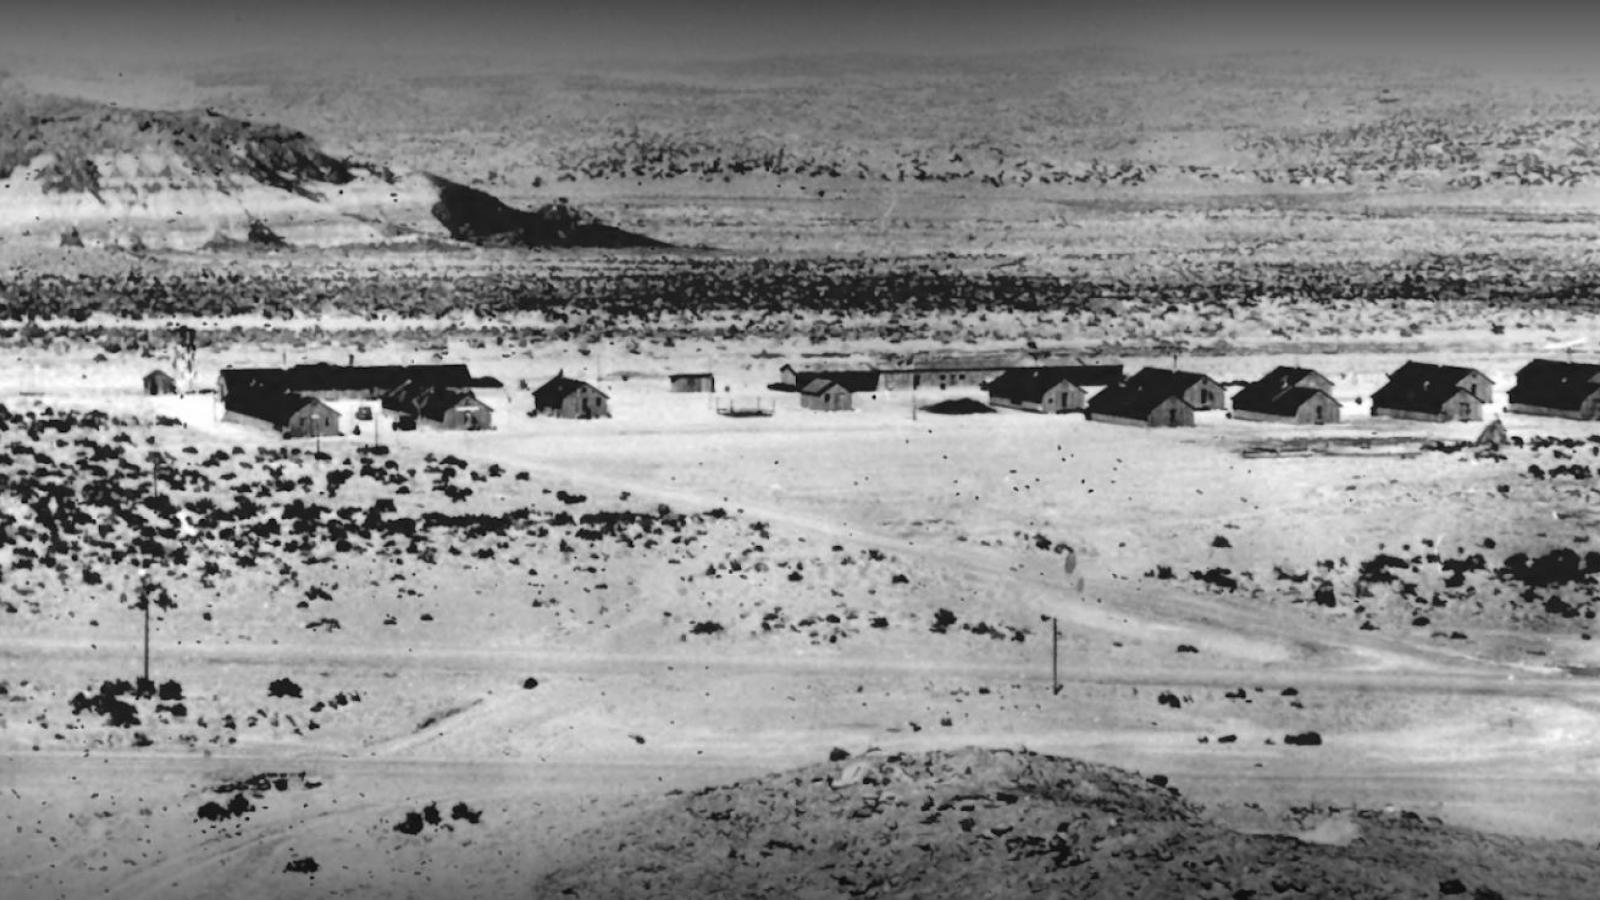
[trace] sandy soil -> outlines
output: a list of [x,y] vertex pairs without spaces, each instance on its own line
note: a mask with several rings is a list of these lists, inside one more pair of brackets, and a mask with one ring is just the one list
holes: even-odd
[[[1324,608],[1272,575],[1346,557],[1341,593],[1363,559],[1435,546],[1448,557],[1492,539],[1491,568],[1513,553],[1586,548],[1594,490],[1579,479],[1532,479],[1525,470],[1561,448],[1508,447],[1503,460],[1440,453],[1249,459],[1245,447],[1283,438],[1471,439],[1478,427],[1370,420],[1358,402],[1404,357],[1375,353],[1299,359],[1334,376],[1347,421],[1320,429],[1251,424],[1205,413],[1192,431],[1140,430],[1019,413],[959,419],[918,413],[909,393],[882,392],[846,414],[800,411],[793,396],[763,392],[779,363],[760,348],[681,343],[621,357],[506,354],[464,342],[451,354],[513,387],[492,397],[500,427],[484,434],[379,431],[397,482],[358,477],[329,499],[320,485],[373,435],[296,443],[298,455],[261,462],[281,440],[219,419],[212,396],[142,397],[136,379],[153,361],[125,353],[92,363],[93,348],[27,356],[6,371],[13,413],[74,408],[184,424],[122,428],[169,455],[168,470],[278,487],[261,494],[265,517],[297,498],[359,508],[391,496],[402,514],[531,511],[535,517],[667,507],[690,517],[658,547],[610,538],[565,549],[530,525],[488,538],[441,530],[433,563],[367,549],[261,550],[261,565],[203,576],[200,559],[231,559],[213,536],[191,540],[195,559],[164,576],[178,605],[154,622],[156,677],[182,683],[188,717],[150,714],[134,729],[71,711],[72,696],[138,673],[140,618],[118,599],[138,578],[124,563],[89,587],[77,571],[10,570],[0,680],[4,684],[9,896],[366,895],[523,895],[566,834],[628,814],[621,802],[819,761],[832,748],[918,751],[971,745],[1021,747],[1167,775],[1188,797],[1244,824],[1309,804],[1405,810],[1507,834],[1595,841],[1597,686],[1577,673],[1599,664],[1590,622],[1523,610],[1514,588],[1483,575],[1474,603],[1452,596],[1426,628],[1412,625],[1412,600],[1384,588]],[[528,418],[530,384],[563,367],[610,392],[615,417],[594,423]],[[712,367],[729,397],[776,396],[772,419],[722,419],[707,396],[668,394],[665,372]],[[1512,435],[1587,438],[1593,424],[1505,416]],[[1509,349],[1437,357],[1483,368],[1504,388],[1520,356]],[[1218,378],[1243,378],[1280,360],[1256,355],[1204,360]],[[282,790],[218,792],[225,782],[260,773],[305,774]],[[202,356],[195,380],[262,357],[237,347]],[[472,496],[457,502],[438,492],[441,461],[455,455]],[[256,809],[243,818],[204,820],[197,811],[241,792]],[[1255,578],[1241,590],[1218,590],[1186,575],[1220,567]],[[11,429],[7,438],[64,460],[77,444]],[[1062,692],[1050,693],[1050,616],[1059,621]],[[394,829],[432,801],[442,818],[411,835]],[[268,696],[279,677],[303,688],[299,698]],[[457,802],[483,814],[478,825],[448,815]],[[1434,597],[1448,595],[1419,565],[1415,578]],[[1310,731],[1322,746],[1288,746],[1284,736]],[[171,494],[179,502],[207,494],[199,482]],[[284,869],[305,856],[318,861],[315,874]],[[1077,570],[1068,576],[1058,544],[1074,548]],[[296,352],[332,359],[337,341]]]

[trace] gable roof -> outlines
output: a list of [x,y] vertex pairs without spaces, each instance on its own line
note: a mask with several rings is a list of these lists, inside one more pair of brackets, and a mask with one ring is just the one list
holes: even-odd
[[1247,385],[1235,394],[1232,403],[1234,409],[1273,415],[1292,415],[1313,394],[1321,393],[1333,400],[1326,392],[1315,388],[1299,387],[1299,383],[1312,376],[1323,378],[1319,373],[1308,369],[1279,366],[1258,380]]
[[829,378],[819,377],[812,377],[800,390],[801,394],[816,396],[826,393],[831,390],[839,390],[849,392],[846,388]]
[[417,413],[423,417],[433,420],[442,420],[445,413],[463,406],[488,409],[470,390],[455,388],[431,389],[424,394],[417,406]]
[[542,406],[557,405],[573,393],[586,389],[592,391],[605,399],[609,396],[585,382],[569,378],[559,373],[534,391],[535,403]]
[[1508,401],[1516,404],[1556,409],[1579,410],[1586,400],[1600,390],[1600,364],[1580,363],[1540,359],[1531,362],[1518,372],[1517,384],[1508,391]]
[[1484,373],[1470,368],[1413,361],[1408,361],[1390,375],[1390,384],[1412,385],[1429,384],[1436,382],[1447,382],[1452,385],[1460,386],[1462,382],[1474,377],[1489,381]]
[[1448,378],[1439,378],[1416,380],[1393,379],[1372,394],[1371,401],[1372,407],[1431,413],[1440,413],[1446,404],[1459,394],[1477,397],[1469,390],[1460,386],[1457,380]]
[[878,390],[880,373],[876,370],[828,370],[822,371],[795,372],[795,382],[803,391],[810,382],[817,379],[825,379],[833,382],[851,392],[873,392]]
[[1526,379],[1545,379],[1554,378],[1564,380],[1577,379],[1587,381],[1600,380],[1600,364],[1547,359],[1534,359],[1517,372],[1519,382]]
[[325,363],[312,363],[283,368],[240,368],[223,370],[221,376],[228,391],[250,384],[292,392],[339,391],[389,391],[407,381],[443,387],[499,387],[501,382],[491,377],[474,377],[466,364],[440,364],[365,366],[348,366]]
[[1122,366],[1049,366],[1016,368],[1008,369],[988,383],[987,388],[990,394],[1021,402],[1040,402],[1044,394],[1063,382],[1067,382],[1079,387],[1084,387],[1115,384],[1121,380]]
[[264,420],[280,428],[285,427],[297,413],[309,406],[319,407],[337,416],[336,412],[318,399],[295,393],[269,389],[248,389],[229,395],[225,405],[229,411]]
[[1341,405],[1330,394],[1317,388],[1293,387],[1268,396],[1244,397],[1245,392],[1241,391],[1240,396],[1235,398],[1234,409],[1277,416],[1293,416],[1309,401],[1319,396],[1327,399],[1336,407]]
[[1217,383],[1212,379],[1204,374],[1149,367],[1142,369],[1129,379],[1129,384],[1133,384],[1161,393],[1172,395],[1180,395],[1195,385],[1203,381]]
[[1461,390],[1481,401],[1486,400],[1462,384],[1473,377],[1488,380],[1484,374],[1474,369],[1413,361],[1407,361],[1391,375],[1389,381],[1372,395],[1372,406],[1420,412],[1437,413]]
[[1286,366],[1277,366],[1256,382],[1282,385],[1284,388],[1298,386],[1300,382],[1308,378],[1313,377],[1325,381],[1329,380],[1318,372],[1307,368]]
[[1096,415],[1116,416],[1120,418],[1147,419],[1153,411],[1165,402],[1174,400],[1187,406],[1188,402],[1182,398],[1182,390],[1174,391],[1159,390],[1131,382],[1126,384],[1108,387],[1089,399],[1087,406],[1091,419]]
[[225,393],[231,394],[238,390],[254,387],[277,387],[282,378],[281,373],[285,370],[269,368],[230,368],[221,370],[219,377],[223,385]]

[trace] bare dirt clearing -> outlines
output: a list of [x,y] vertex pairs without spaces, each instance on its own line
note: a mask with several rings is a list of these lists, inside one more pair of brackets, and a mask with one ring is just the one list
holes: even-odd
[[[833,747],[909,752],[966,746],[1019,746],[1158,773],[1233,826],[1278,828],[1290,805],[1404,809],[1506,833],[1592,840],[1600,687],[1570,673],[1596,664],[1583,585],[1566,592],[1576,617],[1519,600],[1519,587],[1492,574],[1514,555],[1584,547],[1588,484],[1528,473],[1588,446],[1586,424],[1507,417],[1521,443],[1493,459],[1464,454],[1248,459],[1242,451],[1274,435],[1471,438],[1476,426],[1411,426],[1350,415],[1320,431],[1207,418],[1193,432],[1149,431],[1016,413],[969,420],[910,415],[910,395],[885,391],[848,414],[803,413],[786,397],[771,420],[726,420],[703,397],[667,394],[664,372],[726,357],[729,390],[754,395],[777,362],[687,341],[628,355],[631,372],[591,358],[618,416],[602,423],[527,419],[522,391],[494,401],[505,427],[489,434],[379,432],[386,453],[365,450],[371,436],[288,443],[217,419],[211,398],[134,395],[141,361],[32,354],[10,372],[34,393],[14,404],[7,432],[10,634],[0,652],[14,821],[16,896],[72,896],[117,884],[147,896],[380,890],[421,897],[446,888],[513,897],[556,862],[572,827],[622,820],[624,798],[731,781],[819,760]],[[137,585],[138,561],[177,603],[155,621],[155,680],[181,686],[183,717],[160,697],[112,692],[140,721],[126,727],[72,699],[106,695],[105,681],[137,676],[139,619],[122,598]],[[1370,353],[1303,360],[1337,373],[1339,400],[1354,405],[1400,357]],[[470,346],[458,355],[512,385],[540,361]],[[1474,603],[1450,594],[1444,561],[1485,554]],[[222,793],[213,788],[258,773],[300,773],[320,786]],[[76,850],[85,834],[141,835],[138,854]],[[1298,576],[1328,558],[1339,601],[1327,607]],[[1049,692],[1049,615],[1062,622],[1062,693]],[[1248,376],[1272,357],[1208,359],[1218,377]],[[1469,360],[1504,380],[1516,351]],[[342,345],[337,334],[305,333],[312,358]],[[66,419],[60,411],[93,406],[122,419]],[[1191,576],[1221,569],[1237,580],[1231,591]],[[1413,605],[1451,597],[1417,627]],[[94,374],[79,387],[53,387],[72,370]],[[1062,572],[1062,545],[1080,560],[1072,578]],[[214,349],[214,366],[250,354]],[[482,821],[449,817],[458,802]]]

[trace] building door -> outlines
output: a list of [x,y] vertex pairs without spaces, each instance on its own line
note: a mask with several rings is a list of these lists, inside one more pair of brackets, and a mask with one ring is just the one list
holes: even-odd
[[1178,411],[1176,407],[1170,407],[1168,413],[1168,422],[1169,426],[1176,427],[1178,424]]
[[1324,424],[1325,418],[1325,412],[1323,408],[1320,404],[1316,404],[1314,408],[1314,416],[1315,424]]

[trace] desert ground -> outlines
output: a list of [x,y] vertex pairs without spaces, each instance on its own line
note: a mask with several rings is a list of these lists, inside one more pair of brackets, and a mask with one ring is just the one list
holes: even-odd
[[[1600,855],[1600,643],[1596,643],[1600,426],[1506,412],[1503,392],[1533,357],[1591,358],[1599,340],[1591,186],[1415,184],[1393,192],[1334,183],[1064,184],[848,181],[826,173],[608,179],[591,157],[560,163],[583,91],[566,83],[561,115],[507,197],[531,202],[540,175],[607,220],[675,243],[674,251],[552,251],[449,245],[315,246],[316,223],[279,229],[306,247],[125,250],[1,242],[0,377],[0,894],[8,898],[683,896],[698,891],[797,896],[1361,896],[1588,897]],[[977,390],[858,393],[852,412],[814,412],[769,387],[779,369],[958,352],[1185,367],[1234,384],[1288,363],[1328,374],[1344,421],[1319,427],[1252,423],[1205,411],[1192,429],[1141,429],[1031,413],[941,417],[920,407]],[[223,419],[214,388],[223,368],[353,359],[363,363],[456,361],[499,379],[492,432],[400,431],[340,400],[345,436],[294,440]],[[1472,447],[1483,425],[1373,419],[1367,398],[1407,358],[1473,367],[1491,376],[1509,446]],[[350,99],[309,101],[297,80],[257,89],[250,71],[193,79],[195,96],[337,132]],[[376,106],[361,153],[384,144],[429,165],[488,155]],[[609,394],[609,420],[531,418],[531,389],[560,370]],[[200,345],[180,396],[144,396],[139,378],[171,363],[170,325],[195,327]],[[645,109],[729,75],[713,69],[671,83],[604,82]],[[1359,80],[1294,100],[1319,115],[1379,89]],[[716,395],[669,393],[668,373],[714,371]],[[829,122],[799,144],[824,162],[847,123]],[[492,82],[438,87],[421,102],[495,95]],[[722,417],[717,401],[770,402],[767,418]],[[865,159],[888,167],[894,139],[867,131]],[[142,597],[150,604],[150,691],[142,690]],[[1180,92],[1161,107],[1176,133],[1194,125]],[[522,119],[486,143],[512,159]],[[780,69],[769,99],[811,83]],[[1456,89],[1418,74],[1415,97]]]

